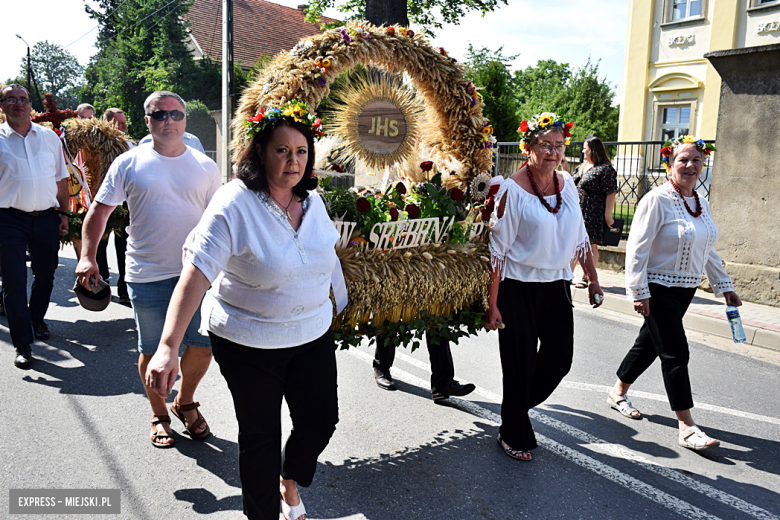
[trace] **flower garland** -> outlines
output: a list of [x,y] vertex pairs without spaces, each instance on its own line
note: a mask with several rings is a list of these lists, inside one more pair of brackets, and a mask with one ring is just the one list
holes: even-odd
[[246,141],[250,141],[256,134],[277,123],[280,119],[285,118],[303,124],[309,128],[314,135],[315,139],[323,137],[324,133],[320,130],[322,123],[321,119],[311,114],[307,104],[296,100],[292,100],[284,105],[280,108],[269,108],[261,107],[254,116],[248,117],[243,123],[245,130]]
[[530,120],[523,120],[517,131],[521,135],[520,144],[521,152],[525,155],[530,154],[530,144],[534,136],[542,131],[552,127],[557,127],[562,129],[565,137],[565,145],[569,146],[571,134],[570,131],[574,124],[573,122],[566,123],[555,113],[547,112],[534,115]]
[[660,152],[662,157],[661,160],[664,167],[669,174],[671,170],[670,157],[674,150],[686,144],[695,144],[696,149],[705,156],[705,160],[716,149],[714,145],[710,143],[705,143],[703,139],[698,139],[694,136],[686,135],[681,138],[677,138],[673,141],[666,140]]

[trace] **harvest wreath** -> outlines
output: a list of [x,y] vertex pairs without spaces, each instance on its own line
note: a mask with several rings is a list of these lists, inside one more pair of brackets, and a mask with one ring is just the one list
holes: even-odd
[[[358,84],[341,99],[344,114],[332,114],[322,130],[340,136],[358,164],[386,168],[409,161],[422,148],[431,159],[419,165],[419,171],[379,190],[337,187],[331,177],[321,176],[318,190],[341,237],[337,249],[349,299],[347,306],[335,316],[331,330],[343,349],[382,332],[391,344],[417,346],[426,330],[448,341],[475,333],[483,327],[490,267],[486,238],[497,186],[491,191],[493,129],[482,115],[481,96],[465,77],[463,67],[422,36],[402,27],[378,27],[355,21],[343,28],[329,30],[298,43],[291,52],[278,55],[243,95],[233,125],[232,157],[237,160],[257,119],[275,108],[283,112],[292,105],[308,107],[310,119],[316,117],[313,111],[328,93],[330,81],[358,64],[378,66],[393,72],[407,72],[414,86],[416,101],[382,81]],[[396,128],[385,116],[398,113],[399,135],[385,150],[367,149],[359,136],[358,126],[376,124],[376,136],[380,123],[393,134]],[[372,109],[380,117],[362,119]]]

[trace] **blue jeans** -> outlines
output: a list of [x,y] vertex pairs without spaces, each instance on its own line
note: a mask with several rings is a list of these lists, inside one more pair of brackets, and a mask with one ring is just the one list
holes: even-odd
[[[178,275],[177,277],[146,283],[128,282],[128,291],[131,301],[138,332],[138,349],[140,353],[150,355],[155,353],[161,339],[167,311],[174,289],[179,279]],[[200,323],[200,304],[187,327],[182,344],[204,348],[212,348],[208,337],[200,334],[198,330]]]

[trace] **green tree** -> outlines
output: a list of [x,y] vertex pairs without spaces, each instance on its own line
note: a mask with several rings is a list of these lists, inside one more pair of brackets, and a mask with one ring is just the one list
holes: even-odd
[[514,74],[519,120],[527,119],[542,111],[555,112],[575,122],[572,134],[572,141],[582,141],[590,134],[594,134],[603,141],[613,141],[617,139],[619,108],[612,105],[615,94],[612,87],[605,78],[599,76],[599,62],[593,63],[589,60],[581,67],[573,71],[568,63],[559,63],[553,60],[540,60],[535,67],[529,67]]
[[187,107],[186,111],[187,119],[187,131],[197,136],[201,142],[205,150],[216,150],[216,123],[207,106],[199,100],[186,101]]
[[518,105],[514,91],[514,81],[510,68],[511,63],[519,55],[509,56],[503,56],[503,45],[496,52],[484,47],[476,51],[470,43],[465,62],[466,76],[478,87],[482,87],[479,91],[484,100],[483,115],[490,120],[494,130],[494,135],[498,141],[514,141],[516,137],[516,130],[518,126],[517,111]]
[[[484,14],[494,10],[502,3],[507,6],[507,0],[406,0],[394,0],[390,2],[386,0],[348,0],[335,7],[341,12],[345,13],[348,18],[355,18],[366,19],[376,24],[386,23],[391,24],[396,23],[405,24],[405,19],[433,34],[433,30],[442,27],[444,23],[455,24],[469,11],[478,11]],[[311,0],[306,10],[306,20],[312,23],[317,23],[325,10],[336,6],[336,0]],[[402,12],[405,3],[406,13]]]
[[[60,45],[50,43],[46,41],[42,41],[35,44],[31,50],[31,67],[42,96],[46,92],[53,93],[59,109],[70,108],[74,110],[79,103],[79,93],[83,78],[84,69],[79,63],[75,56]],[[27,56],[22,58],[19,76],[25,78],[26,85],[27,65]],[[33,98],[37,100],[37,96],[31,91]],[[33,107],[39,110],[43,107]]]

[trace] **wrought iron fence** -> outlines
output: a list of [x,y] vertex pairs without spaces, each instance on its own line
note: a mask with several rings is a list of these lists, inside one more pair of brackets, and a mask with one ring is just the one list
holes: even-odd
[[[668,175],[661,163],[660,150],[664,143],[660,141],[645,141],[641,142],[604,142],[607,151],[618,174],[618,190],[613,218],[624,220],[622,232],[623,238],[627,238],[637,204],[646,193],[668,180]],[[506,178],[520,168],[526,159],[520,152],[518,142],[502,142],[497,143],[493,175],[501,175]],[[704,168],[696,188],[700,196],[709,198],[713,157],[711,156]],[[570,172],[574,172],[577,167],[582,161],[582,142],[572,142],[566,152]]]

